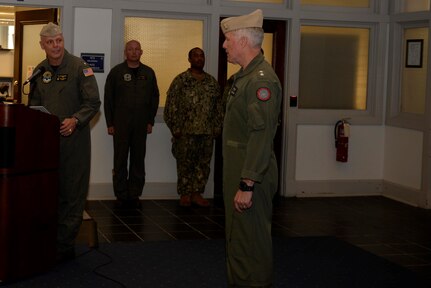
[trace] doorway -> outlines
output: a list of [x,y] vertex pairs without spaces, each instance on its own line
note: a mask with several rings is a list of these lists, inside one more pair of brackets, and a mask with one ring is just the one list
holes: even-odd
[[[286,22],[277,20],[263,20],[263,28],[265,33],[265,37],[269,36],[272,40],[267,49],[272,49],[265,54],[272,58],[266,60],[271,63],[281,83],[282,91],[285,91],[284,82],[285,73],[286,41]],[[214,173],[214,204],[217,206],[223,206],[223,170],[222,147],[221,135],[216,141],[215,146]],[[283,132],[284,128],[283,121],[285,111],[282,108],[280,115],[278,129],[274,141],[274,150],[276,155],[279,173],[279,190],[277,193],[276,200],[280,195],[280,189],[283,178],[281,172],[283,153],[288,150],[283,148]],[[221,87],[221,91],[224,91],[228,80],[228,64],[226,54],[222,46],[225,39],[221,30],[220,29],[219,46],[218,80]],[[284,100],[282,96],[282,102],[281,107],[284,107]]]
[[22,11],[17,11],[15,14],[15,44],[14,67],[14,102],[27,104],[27,97],[30,87],[25,87],[21,84],[32,75],[32,73],[35,66],[45,58],[45,54],[39,45],[39,32],[44,25],[50,22],[58,23],[58,9],[54,8],[50,9],[42,9]]
[[[37,7],[23,6],[6,6],[0,5],[0,11],[2,16],[2,20],[0,26],[0,61],[2,64],[0,68],[0,75],[10,83],[10,87],[7,95],[6,100],[18,103],[22,103],[23,94],[22,93],[22,82],[31,75],[32,68],[44,59],[45,55],[43,51],[39,46],[39,33],[41,26],[49,22],[58,22],[59,16],[59,9],[55,8],[49,9]],[[34,26],[35,25],[40,25],[40,27]],[[33,64],[26,64],[31,62]]]

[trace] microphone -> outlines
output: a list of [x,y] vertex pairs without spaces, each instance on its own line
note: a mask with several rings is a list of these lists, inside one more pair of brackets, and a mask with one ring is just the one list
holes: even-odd
[[41,74],[45,72],[46,70],[46,68],[42,66],[40,67],[35,71],[33,71],[32,75],[26,80],[24,81],[23,86],[31,82]]

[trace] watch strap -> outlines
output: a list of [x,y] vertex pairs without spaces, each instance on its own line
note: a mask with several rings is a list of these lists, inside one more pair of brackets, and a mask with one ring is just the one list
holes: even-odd
[[240,181],[239,185],[239,189],[244,192],[250,192],[254,191],[254,186],[249,186],[246,182],[242,181]]

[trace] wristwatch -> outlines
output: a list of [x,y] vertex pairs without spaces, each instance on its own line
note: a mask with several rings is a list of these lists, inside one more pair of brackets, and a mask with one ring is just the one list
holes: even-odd
[[254,191],[254,186],[249,186],[246,182],[242,181],[240,181],[239,185],[239,189],[244,192],[250,192]]

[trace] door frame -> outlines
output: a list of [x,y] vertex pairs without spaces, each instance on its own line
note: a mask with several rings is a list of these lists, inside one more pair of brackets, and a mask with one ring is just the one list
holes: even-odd
[[50,22],[57,23],[58,12],[58,8],[50,8],[48,9],[37,9],[33,10],[17,11],[15,14],[15,38],[14,71],[14,81],[13,83],[14,87],[13,91],[14,97],[14,102],[21,103],[22,99],[22,84],[23,82],[21,77],[23,69],[23,41],[25,36],[24,33],[24,26],[29,25],[46,24]]

